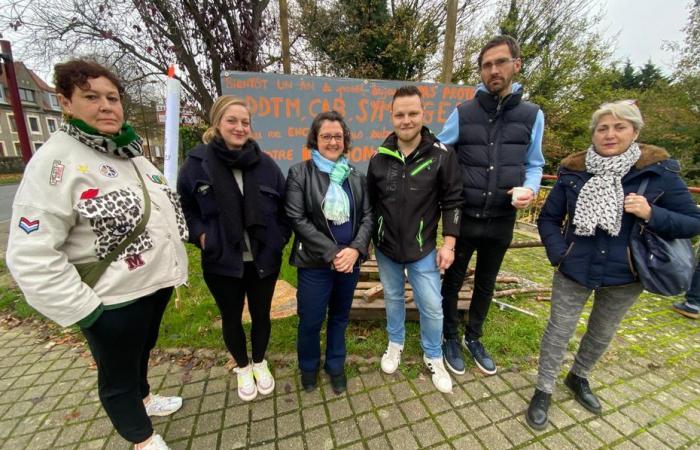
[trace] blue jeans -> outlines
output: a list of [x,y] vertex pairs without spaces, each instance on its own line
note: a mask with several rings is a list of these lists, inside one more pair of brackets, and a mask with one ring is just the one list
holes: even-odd
[[376,249],[375,251],[379,269],[379,275],[383,286],[389,341],[403,345],[405,338],[405,308],[404,287],[405,279],[404,270],[407,271],[409,282],[413,289],[414,300],[418,308],[420,316],[420,322],[421,342],[424,353],[429,358],[442,358],[442,352],[441,346],[442,340],[443,317],[440,275],[436,262],[436,251],[434,250],[420,260],[407,264],[397,263]]
[[324,368],[326,372],[332,375],[337,375],[343,373],[346,354],[345,333],[349,320],[349,314],[353,299],[353,295],[359,278],[359,266],[351,273],[340,273],[327,268],[298,268],[297,309],[299,320],[297,346],[299,366],[302,372],[317,372],[320,365],[320,332],[327,315],[326,354]]
[[688,303],[695,306],[700,307],[700,261],[696,265],[695,271],[692,280],[691,285],[686,294],[685,298]]

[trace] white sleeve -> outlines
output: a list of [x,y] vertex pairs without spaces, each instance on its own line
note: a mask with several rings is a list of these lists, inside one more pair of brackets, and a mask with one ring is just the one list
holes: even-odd
[[[32,197],[47,197],[49,193],[28,192],[34,190],[27,186],[21,186],[14,203],[6,259],[8,267],[23,293],[28,303],[42,314],[62,326],[71,325],[88,316],[102,305],[101,300],[91,288],[82,282],[74,266],[68,262],[67,256],[60,249],[76,220],[72,212],[61,213],[59,208],[51,212],[28,204]],[[52,198],[52,202],[70,201],[70,199],[60,199]]]

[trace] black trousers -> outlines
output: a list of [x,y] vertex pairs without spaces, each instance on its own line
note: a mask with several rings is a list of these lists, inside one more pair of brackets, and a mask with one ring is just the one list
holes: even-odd
[[153,429],[142,400],[149,395],[150,389],[147,379],[149,355],[157,340],[160,325],[165,309],[173,291],[171,287],[162,289],[150,295],[143,297],[124,307],[104,311],[92,326],[82,330],[97,366],[99,398],[107,414],[118,433],[125,439],[134,443],[145,441],[153,434]]
[[474,282],[474,289],[468,315],[468,320],[465,330],[465,335],[468,340],[479,339],[483,334],[483,324],[486,319],[494,291],[496,279],[506,252],[512,240],[515,216],[481,219],[463,215],[460,230],[460,236],[457,240],[455,251],[455,261],[445,273],[442,288],[444,321],[443,332],[445,339],[458,339],[459,319],[457,304],[459,291],[463,285],[469,262],[474,252],[477,252]]
[[271,329],[270,310],[278,272],[263,278],[259,277],[254,263],[248,261],[244,266],[243,278],[237,278],[204,272],[204,279],[218,306],[221,313],[224,342],[239,367],[246,367],[249,362],[246,344],[246,338],[242,323],[242,317],[244,302],[247,294],[248,302],[248,310],[252,320],[251,334],[252,354],[253,362],[258,363],[263,360],[269,341]]

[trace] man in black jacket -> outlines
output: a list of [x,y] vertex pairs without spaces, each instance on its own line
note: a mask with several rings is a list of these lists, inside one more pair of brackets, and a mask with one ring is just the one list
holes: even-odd
[[519,45],[510,36],[498,36],[487,43],[478,58],[483,83],[478,86],[475,98],[459,105],[448,118],[439,137],[442,142],[454,145],[458,157],[463,185],[464,203],[460,235],[456,245],[455,262],[445,274],[442,290],[444,314],[444,345],[443,350],[448,368],[459,375],[465,371],[458,339],[459,317],[457,307],[458,293],[462,286],[471,256],[476,250],[477,256],[474,286],[466,329],[462,345],[468,349],[478,368],[487,375],[496,374],[496,365],[479,340],[492,298],[497,275],[512,238],[517,209],[527,208],[539,189],[544,161],[541,146],[545,117],[538,106],[522,100],[523,88],[512,80],[521,68]]
[[[381,363],[382,371],[392,374],[398,367],[405,337],[405,310],[404,287],[406,273],[413,289],[414,298],[420,314],[421,341],[424,352],[424,360],[431,372],[434,385],[442,392],[450,392],[452,388],[451,378],[443,365],[441,343],[443,317],[440,290],[440,270],[449,268],[454,258],[454,245],[459,232],[461,197],[461,185],[455,153],[440,143],[423,124],[423,108],[420,91],[414,86],[405,86],[398,89],[394,95],[391,114],[394,132],[389,135],[370,162],[367,175],[368,189],[376,223],[374,241],[380,277],[383,284],[389,342]],[[442,212],[444,244],[436,251],[436,238],[439,218]]]

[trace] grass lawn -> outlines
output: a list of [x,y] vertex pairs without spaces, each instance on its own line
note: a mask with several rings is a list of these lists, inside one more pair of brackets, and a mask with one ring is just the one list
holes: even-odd
[[4,185],[17,184],[21,181],[22,177],[22,173],[15,173],[11,174],[0,174],[0,185]]

